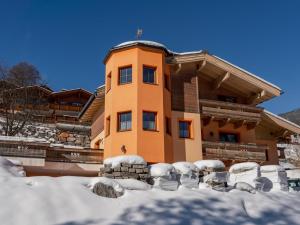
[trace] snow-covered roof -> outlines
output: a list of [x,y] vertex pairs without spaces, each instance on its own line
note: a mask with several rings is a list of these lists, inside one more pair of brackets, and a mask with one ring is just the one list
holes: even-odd
[[0,141],[15,141],[26,142],[43,143],[49,143],[46,139],[42,138],[26,137],[9,136],[0,136]]
[[152,41],[142,40],[137,40],[133,41],[130,41],[124,42],[115,46],[114,48],[117,47],[122,47],[138,44],[142,44],[151,46],[164,48],[167,49],[166,46],[160,43]]
[[256,75],[246,70],[231,63],[226,60],[223,59],[215,55],[212,55],[216,58],[234,67],[239,70],[241,70],[241,71],[246,73],[251,76],[269,85],[281,91],[282,91],[281,88],[271,83]]
[[272,119],[273,116],[275,118],[282,122],[284,123],[279,124],[277,125],[281,125],[280,126],[284,124],[285,123],[291,126],[297,130],[292,129],[294,130],[291,130],[296,133],[300,134],[300,126],[286,119],[271,112],[264,109],[264,113]]

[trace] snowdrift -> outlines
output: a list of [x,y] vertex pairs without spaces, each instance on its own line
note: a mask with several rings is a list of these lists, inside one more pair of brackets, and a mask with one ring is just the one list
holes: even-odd
[[187,162],[177,162],[172,164],[176,171],[177,175],[177,179],[182,186],[188,188],[196,188],[198,187],[199,179],[199,171],[197,167],[193,163]]
[[232,165],[229,170],[230,175],[229,178],[229,184],[233,185],[238,182],[243,182],[247,183],[256,188],[257,187],[257,183],[256,181],[259,176],[260,178],[260,167],[257,163],[253,162],[243,162],[245,163],[240,163]]
[[5,158],[0,156],[0,177],[23,177],[26,175],[24,170],[23,167],[19,161],[14,161],[16,164],[13,163],[13,161],[8,160]]

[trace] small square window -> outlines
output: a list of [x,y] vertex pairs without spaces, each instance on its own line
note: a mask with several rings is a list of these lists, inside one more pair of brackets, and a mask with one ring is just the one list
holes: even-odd
[[148,67],[144,66],[143,69],[143,82],[145,83],[154,84],[156,83],[155,78],[156,80],[156,69],[152,67]]
[[132,117],[131,112],[125,112],[121,113],[118,113],[118,131],[126,131],[131,130],[132,124]]
[[143,114],[143,129],[146,130],[155,130],[157,129],[156,124],[156,117],[157,113],[153,112],[148,112],[144,111]]
[[179,121],[179,137],[182,138],[191,138],[191,121]]
[[124,67],[119,69],[119,84],[123,84],[132,83],[132,68],[131,66],[129,67]]

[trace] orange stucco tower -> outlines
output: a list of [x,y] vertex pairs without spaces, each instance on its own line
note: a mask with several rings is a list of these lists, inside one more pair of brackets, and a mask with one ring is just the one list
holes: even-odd
[[136,154],[141,155],[149,162],[169,162],[173,160],[172,145],[172,138],[165,132],[169,125],[171,116],[171,94],[165,86],[169,83],[168,79],[170,75],[165,62],[165,48],[162,46],[151,46],[136,42],[126,42],[111,49],[104,61],[105,65],[106,80],[105,109],[105,121],[104,125],[105,137],[104,158],[124,154]]

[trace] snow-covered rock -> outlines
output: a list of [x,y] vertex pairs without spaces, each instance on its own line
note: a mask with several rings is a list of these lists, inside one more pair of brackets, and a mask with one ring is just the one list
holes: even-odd
[[178,188],[179,184],[177,180],[175,179],[168,178],[164,177],[154,177],[153,180],[154,182],[153,187],[156,188],[168,191],[176,191]]
[[151,189],[151,185],[148,184],[144,182],[134,179],[115,179],[115,181],[119,183],[124,189],[131,190],[145,190],[143,191]]
[[196,173],[200,170],[196,167],[196,165],[190,162],[186,162],[182,161],[184,162],[176,162],[172,164],[175,169],[177,173],[189,175],[190,174]]
[[153,187],[156,188],[160,188],[160,189],[172,191],[177,190],[178,186],[177,176],[175,168],[174,169],[173,165],[166,163],[158,163],[150,166],[150,176],[152,177],[154,184],[153,182]]
[[150,176],[153,177],[170,177],[174,175],[176,171],[175,170],[174,166],[172,164],[164,163],[156,163],[158,164],[154,164],[149,167],[150,169]]
[[5,158],[0,156],[0,177],[24,177],[26,174],[24,170],[24,169],[19,162],[15,162],[19,165],[15,165],[12,161],[8,160]]
[[245,172],[251,170],[256,169],[260,167],[257,163],[253,162],[245,162],[241,163],[238,163],[231,166],[229,170],[230,173],[238,173]]
[[198,169],[193,163],[189,162],[177,162],[172,164],[173,165],[175,169],[177,174],[177,178],[180,184],[181,185],[187,188],[196,188],[198,187],[199,179],[199,171]]
[[94,193],[100,196],[110,198],[117,198],[123,195],[124,193],[124,188],[116,181],[115,180],[103,177],[97,180],[99,181],[93,185],[92,189],[93,193]]
[[[270,182],[263,183],[263,190],[267,191],[268,190],[277,190],[288,191],[287,173],[286,172],[284,168],[278,165],[265,165],[267,166],[262,166],[260,167],[261,177],[264,178],[268,179]],[[266,187],[271,181],[271,187]]]
[[234,188],[241,191],[245,191],[250,193],[255,194],[256,192],[255,188],[249,184],[245,182],[237,182],[236,184],[235,182]]
[[225,168],[225,166],[223,162],[219,160],[201,160],[194,162],[194,163],[200,171],[202,171],[208,169],[217,170],[221,170]]
[[229,184],[233,185],[238,182],[244,182],[249,184],[254,187],[257,187],[258,184],[256,180],[257,180],[258,177],[260,177],[260,167],[257,163],[253,162],[243,162],[245,163],[240,163],[232,165],[229,170],[230,175],[229,178]]
[[112,169],[113,168],[117,167],[121,165],[121,163],[136,164],[141,164],[145,165],[147,164],[145,160],[140,156],[136,155],[122,155],[120,156],[119,156],[108,158],[104,160],[104,164],[111,165],[112,165]]
[[205,183],[212,184],[212,183],[219,184],[223,184],[228,181],[229,174],[227,173],[229,172],[213,172],[209,173],[210,174],[204,176],[203,178],[203,182]]

